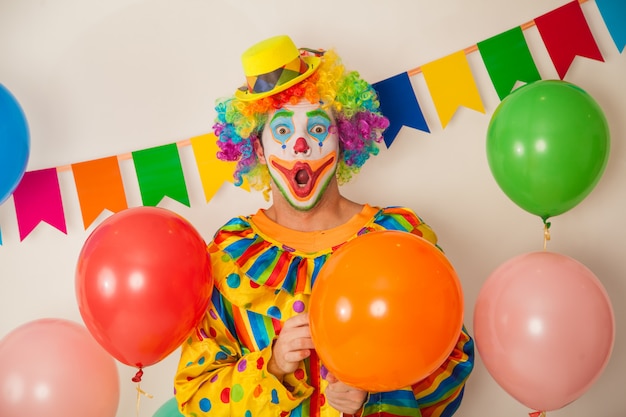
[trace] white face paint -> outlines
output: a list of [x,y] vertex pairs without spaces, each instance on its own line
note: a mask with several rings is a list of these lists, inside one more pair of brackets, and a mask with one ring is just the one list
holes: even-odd
[[262,134],[263,150],[270,175],[284,197],[294,208],[305,211],[314,207],[319,201],[324,191],[335,174],[338,162],[339,148],[339,141],[334,118],[331,113],[323,110],[319,104],[312,104],[302,99],[298,104],[285,106],[270,113]]

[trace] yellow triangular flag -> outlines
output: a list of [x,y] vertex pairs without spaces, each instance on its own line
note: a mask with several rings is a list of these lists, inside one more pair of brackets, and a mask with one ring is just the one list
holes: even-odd
[[[237,162],[225,162],[218,159],[216,155],[219,149],[216,143],[217,139],[213,133],[209,133],[191,138],[190,140],[203,188],[207,203],[219,189],[225,181],[234,182],[233,173]],[[249,186],[245,180],[241,187],[249,191]]]
[[484,113],[485,111],[479,92],[472,75],[471,70],[464,51],[460,51],[424,65],[421,68],[443,128],[445,128],[460,105]]

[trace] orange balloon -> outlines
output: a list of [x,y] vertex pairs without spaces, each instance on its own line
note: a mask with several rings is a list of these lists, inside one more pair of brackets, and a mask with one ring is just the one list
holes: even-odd
[[371,392],[390,391],[407,387],[430,375],[447,359],[457,342],[463,325],[463,295],[460,282],[454,269],[443,253],[433,243],[410,233],[390,230],[367,233],[345,244],[333,254],[319,272],[312,291],[310,306],[310,330],[317,354],[326,368],[344,383]]

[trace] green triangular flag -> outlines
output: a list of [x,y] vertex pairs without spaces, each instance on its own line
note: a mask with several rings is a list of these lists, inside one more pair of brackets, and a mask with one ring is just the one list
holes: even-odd
[[185,181],[177,145],[176,143],[132,152],[132,156],[134,163],[143,203],[144,206],[157,206],[162,199],[166,196],[189,207],[190,204]]
[[477,46],[492,82],[500,99],[501,100],[511,92],[517,81],[530,83],[541,79],[525,39],[522,29],[518,26],[510,30],[478,43]]

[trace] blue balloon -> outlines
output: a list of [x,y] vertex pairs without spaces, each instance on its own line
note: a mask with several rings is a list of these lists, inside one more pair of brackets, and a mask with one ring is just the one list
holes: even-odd
[[152,417],[185,417],[178,410],[178,406],[175,397],[173,397],[162,405],[156,412]]
[[2,204],[13,192],[23,177],[28,161],[30,146],[30,142],[29,131],[26,119],[22,109],[12,94],[0,83],[0,204]]

